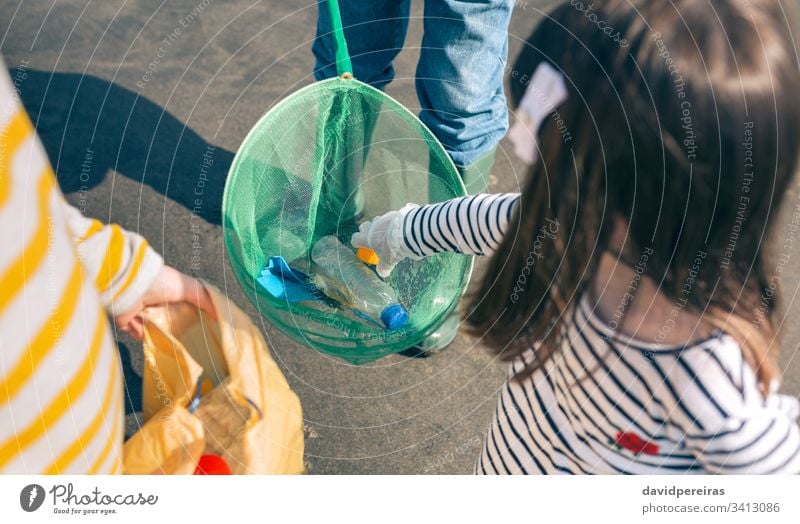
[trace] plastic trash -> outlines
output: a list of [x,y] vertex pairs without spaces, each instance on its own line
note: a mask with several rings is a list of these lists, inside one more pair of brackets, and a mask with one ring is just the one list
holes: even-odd
[[231,475],[232,473],[226,461],[218,455],[210,454],[205,454],[200,457],[198,464],[193,475]]
[[[353,77],[339,16],[332,16],[340,76],[310,84],[272,105],[244,139],[231,165],[223,199],[223,236],[233,275],[256,310],[271,324],[296,341],[312,349],[359,365],[408,349],[426,339],[455,310],[469,280],[474,258],[455,253],[443,253],[417,261],[403,261],[393,270],[389,284],[410,318],[402,329],[386,330],[381,322],[367,322],[347,308],[331,307],[325,301],[315,300],[303,290],[304,285],[268,268],[270,257],[281,256],[290,267],[311,276],[311,250],[320,238],[334,234],[346,244],[360,224],[410,203],[425,205],[466,195],[460,175],[441,143],[412,112],[383,92]],[[335,0],[326,4],[337,13]]]
[[364,247],[359,247],[356,252],[357,258],[363,262],[369,265],[375,266],[380,263],[380,259],[375,251],[371,249]]
[[384,325],[351,306],[352,298],[350,292],[339,282],[319,274],[310,276],[297,269],[290,267],[282,256],[271,256],[257,280],[258,284],[276,299],[283,300],[289,303],[314,302],[332,309],[349,311],[357,318],[383,329]]
[[268,263],[256,281],[273,297],[293,303],[322,300],[319,292],[311,284],[306,274],[289,266],[284,258],[280,256],[273,256],[268,259]]
[[270,354],[261,333],[248,316],[215,287],[205,283],[217,313],[216,322],[188,302],[148,308],[144,314],[143,426],[123,445],[123,471],[127,474],[192,474],[200,467],[207,473],[224,471],[219,460],[202,456],[215,455],[224,462],[232,474],[298,474],[304,472],[303,455],[302,409],[298,399]]
[[312,259],[317,266],[316,270],[330,279],[334,279],[342,284],[334,298],[363,313],[375,320],[379,320],[387,329],[394,330],[404,326],[408,320],[408,312],[399,302],[393,288],[382,280],[355,255],[352,250],[342,244],[335,236],[330,235],[321,238],[315,245],[312,251]]

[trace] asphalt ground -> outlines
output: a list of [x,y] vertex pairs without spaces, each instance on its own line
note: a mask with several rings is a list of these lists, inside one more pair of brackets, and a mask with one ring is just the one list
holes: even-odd
[[[0,3],[0,49],[42,138],[68,200],[85,213],[143,234],[171,265],[213,283],[249,313],[262,330],[274,356],[303,403],[309,474],[383,473],[471,473],[494,408],[497,392],[505,377],[505,366],[462,335],[446,352],[423,360],[395,355],[359,368],[324,356],[294,342],[263,320],[238,288],[224,252],[220,222],[221,195],[227,171],[237,147],[262,113],[289,93],[313,81],[311,48],[317,9],[311,0],[255,1],[74,1],[53,2],[9,1]],[[781,283],[786,311],[782,314],[784,390],[797,395],[800,389],[800,322],[800,244],[785,248],[793,209],[800,205],[800,187],[795,183],[780,214],[772,248],[787,257]],[[414,111],[418,110],[413,78],[421,36],[422,2],[415,1],[406,45],[396,61],[397,77],[387,91]],[[549,2],[518,1],[510,29],[510,59],[515,56]],[[507,142],[502,141],[490,187],[491,192],[517,190],[524,173]],[[129,412],[140,404],[141,345],[122,336],[118,337],[127,380]],[[128,415],[128,430],[136,426],[135,415]]]

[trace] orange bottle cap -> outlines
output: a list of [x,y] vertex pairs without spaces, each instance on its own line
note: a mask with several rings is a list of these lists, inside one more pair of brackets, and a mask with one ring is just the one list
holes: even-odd
[[380,260],[377,254],[372,250],[368,248],[364,247],[359,247],[356,253],[357,257],[363,262],[370,265],[377,265]]

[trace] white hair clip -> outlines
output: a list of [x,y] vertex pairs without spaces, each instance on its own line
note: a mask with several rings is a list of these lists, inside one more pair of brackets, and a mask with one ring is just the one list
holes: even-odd
[[538,157],[538,148],[536,138],[540,126],[546,117],[559,105],[567,100],[568,95],[563,76],[544,60],[537,67],[519,104],[516,121],[509,131],[508,136],[512,143],[516,155],[524,162],[529,165],[535,163]]

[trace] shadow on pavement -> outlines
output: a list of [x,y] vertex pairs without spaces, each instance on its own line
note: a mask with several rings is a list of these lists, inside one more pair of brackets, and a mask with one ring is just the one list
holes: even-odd
[[[220,224],[222,197],[226,177],[234,153],[208,143],[199,135],[161,107],[139,94],[118,85],[93,76],[74,73],[47,72],[27,69],[25,80],[19,84],[22,101],[35,126],[53,165],[63,193],[85,192],[101,182],[110,169],[152,188],[196,213],[210,223]],[[195,190],[202,189],[203,205],[195,210]],[[19,71],[11,69],[12,78]]]

